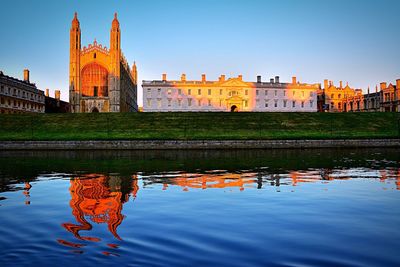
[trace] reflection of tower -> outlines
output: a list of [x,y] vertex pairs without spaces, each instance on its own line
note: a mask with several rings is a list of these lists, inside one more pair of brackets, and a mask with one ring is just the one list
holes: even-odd
[[397,169],[396,180],[395,184],[396,182],[396,189],[399,190],[400,190],[400,169]]
[[100,241],[100,238],[86,237],[81,237],[79,230],[92,230],[92,225],[89,220],[100,225],[104,223],[108,225],[108,229],[117,239],[122,240],[117,233],[117,228],[122,222],[124,218],[122,214],[122,205],[129,200],[129,196],[131,192],[134,197],[139,189],[136,177],[132,180],[114,176],[112,177],[92,175],[88,175],[83,179],[77,178],[70,181],[71,185],[70,189],[71,197],[70,205],[74,216],[78,224],[68,223],[62,225],[77,238],[83,240],[96,241]]
[[31,186],[29,182],[25,182],[24,191],[23,193],[26,197],[25,203],[26,205],[30,205],[30,194],[29,192],[32,186]]

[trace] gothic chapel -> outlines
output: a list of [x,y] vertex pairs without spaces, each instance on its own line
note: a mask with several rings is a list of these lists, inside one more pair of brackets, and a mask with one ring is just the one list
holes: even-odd
[[80,23],[75,12],[70,31],[70,63],[69,92],[71,108],[71,113],[104,112],[134,112],[138,110],[137,101],[137,70],[135,62],[131,70],[121,50],[121,35],[119,23],[116,12],[113,20],[110,35],[110,48],[103,46],[96,41],[81,49],[81,34]]

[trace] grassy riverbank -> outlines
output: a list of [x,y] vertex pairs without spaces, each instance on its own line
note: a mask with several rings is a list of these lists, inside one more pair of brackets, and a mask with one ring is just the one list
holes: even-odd
[[128,139],[174,139],[185,140],[214,139],[218,140],[231,139],[317,139],[360,138],[400,138],[399,122],[400,118],[400,113],[261,113],[102,113],[92,114],[38,114],[30,115],[20,114],[0,115],[0,140],[105,140]]

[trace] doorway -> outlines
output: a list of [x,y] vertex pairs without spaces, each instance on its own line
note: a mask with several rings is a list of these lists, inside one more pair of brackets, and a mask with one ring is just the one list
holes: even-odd
[[232,105],[231,108],[231,112],[238,112],[239,111],[237,106],[236,105]]

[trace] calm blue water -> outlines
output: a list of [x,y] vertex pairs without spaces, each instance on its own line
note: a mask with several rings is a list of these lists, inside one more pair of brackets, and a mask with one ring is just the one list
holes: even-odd
[[125,266],[400,266],[400,156],[397,150],[375,150],[354,151],[336,150],[310,150],[203,152],[62,152],[56,153],[0,152],[0,245],[1,251],[0,266],[88,266],[118,264]]

